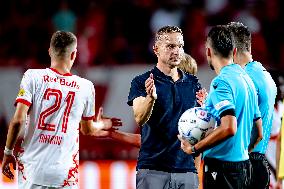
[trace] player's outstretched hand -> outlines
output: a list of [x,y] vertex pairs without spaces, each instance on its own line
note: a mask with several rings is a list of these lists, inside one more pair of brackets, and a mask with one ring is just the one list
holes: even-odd
[[183,139],[181,135],[178,135],[178,138],[181,142],[181,148],[184,152],[188,154],[192,154],[191,148],[192,146],[187,140]]
[[116,127],[118,127],[122,126],[122,122],[120,118],[108,117],[104,116],[103,113],[103,108],[101,107],[100,106],[97,117],[97,122],[103,123],[102,124],[102,129],[104,130],[115,129],[119,129]]
[[111,132],[112,132],[119,129],[117,128],[122,126],[122,122],[121,119],[117,118],[112,118],[104,116],[103,115],[103,109],[104,108],[100,107],[98,112],[97,119],[95,123],[96,127],[100,129],[98,131],[97,129],[95,136],[98,137],[106,137],[110,136]]
[[4,155],[2,163],[2,173],[10,179],[10,180],[14,179],[14,176],[11,170],[10,169],[10,164],[14,165],[13,166],[13,169],[16,170],[16,160],[14,156],[15,155]]
[[197,92],[196,93],[197,102],[201,105],[199,106],[203,106],[207,97],[208,94],[205,88],[203,88]]

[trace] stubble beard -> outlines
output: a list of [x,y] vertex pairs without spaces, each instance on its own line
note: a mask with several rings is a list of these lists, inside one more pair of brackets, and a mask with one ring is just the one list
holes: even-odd
[[181,62],[181,59],[178,59],[178,61],[174,61],[174,62],[170,60],[168,60],[166,64],[169,65],[170,68],[174,68],[179,66]]
[[181,61],[180,60],[176,62],[173,62],[169,60],[167,61],[163,61],[163,64],[171,69],[178,67],[178,65],[179,65]]

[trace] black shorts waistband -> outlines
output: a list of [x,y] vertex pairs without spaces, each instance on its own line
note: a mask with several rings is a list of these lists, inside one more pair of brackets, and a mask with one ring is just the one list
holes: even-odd
[[204,160],[204,164],[211,170],[225,170],[229,168],[234,169],[241,169],[248,168],[250,165],[250,161],[248,160],[236,162],[224,161],[213,158],[209,158],[205,157]]
[[265,155],[258,152],[251,152],[249,155],[250,160],[262,160],[260,161],[266,160],[266,159]]

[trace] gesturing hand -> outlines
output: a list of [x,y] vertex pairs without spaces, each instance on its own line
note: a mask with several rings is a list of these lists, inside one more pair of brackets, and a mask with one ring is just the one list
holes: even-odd
[[2,163],[2,173],[10,179],[10,180],[14,179],[14,176],[11,170],[10,169],[10,164],[14,165],[13,166],[13,169],[16,170],[16,160],[14,156],[15,155],[4,155]]
[[111,131],[118,130],[118,127],[122,126],[122,122],[121,119],[117,118],[112,118],[104,116],[103,115],[103,109],[104,108],[100,107],[98,112],[96,124],[98,124],[100,129],[101,130],[96,133],[96,136],[103,137],[109,136]]
[[199,106],[203,106],[207,97],[208,94],[205,88],[202,89],[197,92],[196,93],[197,102],[201,105]]
[[149,78],[145,81],[145,87],[147,95],[155,99],[157,99],[156,88],[154,82],[154,77],[152,73],[151,73]]

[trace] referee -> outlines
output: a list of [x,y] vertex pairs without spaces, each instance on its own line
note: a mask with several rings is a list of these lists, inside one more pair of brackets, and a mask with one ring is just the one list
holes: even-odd
[[[237,52],[234,57],[234,62],[238,64],[245,69],[246,73],[249,75],[253,82],[257,91],[258,97],[258,104],[262,119],[263,134],[263,138],[260,142],[252,151],[249,149],[250,154],[249,154],[252,167],[252,177],[250,187],[252,189],[264,189],[269,188],[270,178],[270,173],[268,165],[265,154],[268,144],[270,137],[272,125],[274,108],[275,100],[277,92],[277,87],[269,72],[263,67],[261,63],[253,60],[251,52],[251,34],[248,27],[238,22],[232,22],[228,24],[228,27],[232,33],[234,38],[235,46],[237,48]],[[254,135],[252,133],[252,140],[254,139]]]
[[218,74],[211,83],[210,88],[210,92],[206,100],[205,107],[216,118],[218,125],[216,129],[205,138],[193,146],[186,141],[179,137],[182,142],[181,147],[187,154],[197,154],[203,151],[204,163],[204,176],[203,181],[204,189],[212,188],[233,189],[242,189],[248,187],[250,179],[250,165],[248,151],[253,121],[255,121],[259,132],[256,143],[262,138],[261,117],[257,102],[257,94],[253,82],[242,68],[237,64],[233,64],[233,52],[235,52],[232,36],[228,28],[224,26],[215,26],[210,31],[207,37],[206,48],[206,54],[209,66]]

